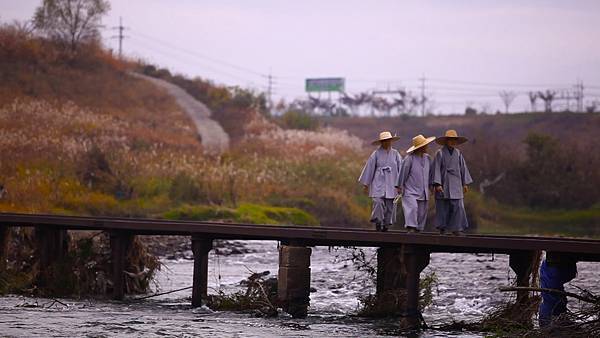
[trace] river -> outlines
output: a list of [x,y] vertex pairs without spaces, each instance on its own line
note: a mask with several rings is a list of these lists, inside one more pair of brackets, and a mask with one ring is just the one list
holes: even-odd
[[[335,336],[368,337],[398,335],[400,331],[394,320],[376,320],[351,316],[358,308],[358,297],[375,291],[366,274],[356,271],[352,264],[339,258],[347,256],[346,249],[334,250],[324,247],[315,247],[311,259],[311,286],[317,290],[312,293],[308,319],[294,319],[284,314],[276,318],[259,318],[246,313],[214,312],[205,307],[192,309],[190,303],[191,290],[173,293],[138,302],[125,303],[108,301],[60,299],[64,305],[50,299],[15,296],[0,297],[0,336],[111,337],[115,336],[154,337],[174,336],[183,337],[279,337],[283,336],[304,337],[324,337]],[[424,274],[435,272],[438,282],[434,289],[434,299],[423,315],[428,325],[433,326],[458,320],[474,321],[482,318],[494,306],[510,296],[497,290],[499,286],[508,285],[514,276],[508,265],[508,257],[503,255],[447,254],[431,254],[431,261]],[[211,251],[209,259],[209,293],[220,288],[228,293],[243,289],[238,283],[247,277],[250,271],[258,272],[269,271],[276,276],[278,263],[277,243],[269,241],[240,242],[251,252],[243,254],[218,255]],[[186,259],[164,259],[164,266],[157,279],[161,292],[186,287],[192,285],[193,261]],[[567,287],[568,291],[577,292],[575,285],[598,292],[597,263],[578,263],[579,275]],[[484,337],[478,332],[444,332],[431,329],[420,333],[418,337]],[[367,248],[367,256],[373,255],[373,249]]]

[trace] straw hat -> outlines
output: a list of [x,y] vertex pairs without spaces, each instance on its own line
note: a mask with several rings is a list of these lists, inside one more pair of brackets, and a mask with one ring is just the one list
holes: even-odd
[[440,144],[441,145],[445,145],[447,140],[452,139],[456,140],[457,145],[458,144],[462,144],[468,141],[467,137],[459,136],[455,130],[450,129],[445,132],[445,135],[436,139],[436,143]]
[[384,131],[379,134],[379,139],[376,140],[370,143],[373,145],[376,145],[381,143],[382,141],[389,140],[396,141],[400,139],[400,137],[396,136],[392,136],[391,132],[388,131]]
[[412,138],[412,146],[405,152],[409,153],[413,152],[413,151],[422,147],[430,143],[436,139],[436,137],[430,137],[426,138],[422,135],[420,134]]

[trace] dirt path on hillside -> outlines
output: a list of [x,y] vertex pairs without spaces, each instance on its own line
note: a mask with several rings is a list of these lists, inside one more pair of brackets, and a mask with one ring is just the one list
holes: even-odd
[[203,103],[197,100],[181,88],[164,80],[159,79],[136,73],[131,72],[130,74],[135,77],[149,81],[166,90],[170,95],[174,97],[177,103],[194,122],[203,147],[207,153],[215,154],[219,154],[226,150],[229,146],[229,136],[218,122],[209,117],[213,114],[208,107]]

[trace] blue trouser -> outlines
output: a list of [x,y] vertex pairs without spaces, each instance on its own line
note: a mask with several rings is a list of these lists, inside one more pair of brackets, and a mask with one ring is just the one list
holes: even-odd
[[[564,284],[575,278],[577,271],[576,263],[570,263],[554,265],[548,265],[545,259],[542,263],[540,270],[540,283],[541,288],[546,288],[564,291]],[[567,302],[566,296],[542,291],[541,293],[542,299],[542,303],[539,309],[539,324],[541,327],[546,326],[551,322],[552,318],[566,312],[567,308],[566,306]]]

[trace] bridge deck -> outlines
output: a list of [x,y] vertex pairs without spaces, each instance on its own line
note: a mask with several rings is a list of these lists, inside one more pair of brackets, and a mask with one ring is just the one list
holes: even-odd
[[89,230],[124,231],[140,235],[192,235],[215,239],[275,240],[286,242],[299,242],[305,245],[340,246],[358,246],[381,247],[411,244],[426,247],[429,252],[443,252],[506,253],[523,250],[542,250],[576,254],[581,260],[600,261],[600,240],[551,237],[482,235],[451,236],[434,233],[412,234],[400,231],[378,232],[371,230],[351,229],[339,227],[312,227],[263,225],[186,221],[178,221],[155,219],[69,216],[0,213],[0,225],[9,226],[44,226],[77,230]]

